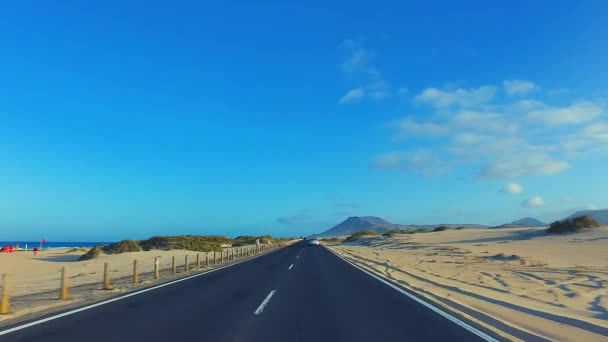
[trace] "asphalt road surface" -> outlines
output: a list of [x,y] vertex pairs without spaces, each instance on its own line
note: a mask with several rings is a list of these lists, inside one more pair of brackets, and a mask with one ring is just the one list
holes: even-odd
[[482,341],[480,337],[352,266],[323,247],[309,246],[301,242],[242,263],[177,283],[32,326],[0,336],[0,341],[88,342],[97,341],[258,341],[262,342],[331,341]]

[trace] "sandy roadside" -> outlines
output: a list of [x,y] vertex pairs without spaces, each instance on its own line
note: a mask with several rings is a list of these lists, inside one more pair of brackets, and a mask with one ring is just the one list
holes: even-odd
[[[77,261],[84,251],[70,252],[66,250],[47,250],[38,253],[35,257],[32,252],[21,252],[9,254],[0,254],[0,274],[8,274],[10,283],[10,314],[0,315],[0,326],[12,323],[44,313],[106,299],[128,291],[139,289],[162,282],[180,278],[198,271],[202,272],[213,268],[213,252],[206,253],[181,250],[163,251],[158,250],[126,253],[111,255],[103,255],[93,260]],[[66,267],[69,286],[69,299],[64,301],[58,299],[62,267]],[[102,290],[104,263],[108,263],[111,282],[111,290]],[[154,279],[154,260],[158,257],[160,261],[160,280]],[[137,259],[139,278],[139,283],[133,284],[133,261]],[[224,263],[220,263],[220,252],[216,253],[217,267],[226,265],[226,250],[231,254],[232,249],[226,248],[224,254]],[[191,272],[185,273],[185,258],[187,254]],[[175,256],[177,274],[172,274],[172,260]],[[195,269],[197,253],[202,266],[200,270]],[[210,263],[210,268],[205,268],[207,255]]]
[[606,245],[608,241],[608,227],[572,235],[548,236],[542,228],[516,228],[489,230],[458,230],[408,235],[400,234],[390,238],[381,237],[366,239],[353,244],[344,244],[331,247],[334,251],[380,275],[431,297],[444,298],[479,311],[516,328],[547,339],[559,341],[606,341],[608,329],[608,257]]

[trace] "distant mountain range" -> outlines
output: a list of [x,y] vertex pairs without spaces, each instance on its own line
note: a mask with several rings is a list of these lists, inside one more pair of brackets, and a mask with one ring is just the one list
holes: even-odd
[[522,219],[514,221],[510,223],[504,224],[497,226],[491,228],[507,228],[528,227],[544,227],[548,225],[536,219],[529,217],[527,217]]
[[599,224],[604,225],[608,225],[608,209],[603,209],[605,210],[586,210],[578,211],[575,213],[569,216],[568,218],[573,218],[585,215],[590,217],[597,221]]
[[425,229],[430,230],[440,226],[446,226],[450,228],[462,227],[471,228],[488,228],[488,226],[473,224],[446,224],[424,225],[404,225],[391,223],[381,218],[370,216],[358,217],[354,216],[346,219],[346,220],[322,233],[315,235],[318,237],[337,236],[348,235],[364,230],[370,230],[380,234],[392,230],[402,230]]
[[[549,225],[532,217],[528,217],[505,224],[493,227],[485,225],[475,224],[444,224],[422,225],[412,224],[408,225],[394,224],[378,217],[370,216],[366,216],[360,217],[354,216],[348,218],[341,223],[319,234],[313,235],[319,237],[339,236],[348,235],[364,230],[370,230],[380,234],[392,230],[407,230],[420,229],[431,230],[439,226],[445,226],[449,228],[465,227],[474,229],[495,228],[541,227],[545,227]],[[567,218],[572,218],[584,215],[590,216],[602,225],[608,225],[608,209],[606,210],[588,210],[578,211]]]

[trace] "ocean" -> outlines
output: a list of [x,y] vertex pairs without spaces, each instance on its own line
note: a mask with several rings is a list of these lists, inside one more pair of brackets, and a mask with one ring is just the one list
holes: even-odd
[[[112,242],[63,242],[45,241],[47,242],[43,245],[43,249],[51,249],[74,248],[91,248],[103,244],[108,244]],[[0,247],[5,246],[14,246],[19,245],[19,249],[23,249],[27,246],[29,250],[40,246],[40,241],[0,241]]]

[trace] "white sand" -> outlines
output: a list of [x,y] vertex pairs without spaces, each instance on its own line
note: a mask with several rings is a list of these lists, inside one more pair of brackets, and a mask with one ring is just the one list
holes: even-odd
[[608,337],[600,335],[608,329],[608,228],[604,227],[591,231],[568,235],[547,235],[542,228],[517,228],[477,230],[473,229],[414,234],[410,235],[400,234],[391,239],[382,237],[365,239],[352,245],[339,245],[332,248],[344,256],[383,276],[398,282],[407,287],[413,288],[431,298],[446,298],[487,314],[512,326],[552,340],[567,341],[607,341]]

